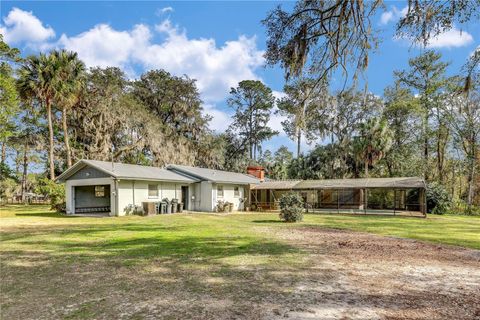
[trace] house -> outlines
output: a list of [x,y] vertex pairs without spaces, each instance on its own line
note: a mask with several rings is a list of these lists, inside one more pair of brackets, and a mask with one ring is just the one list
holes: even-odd
[[425,182],[422,178],[414,177],[396,177],[392,178],[371,178],[349,179],[301,180],[267,181],[251,186],[250,206],[254,210],[258,209],[265,210],[278,210],[280,197],[285,193],[292,191],[297,192],[301,195],[309,211],[317,212],[332,212],[374,214],[383,214],[425,216],[426,212]]
[[141,206],[143,202],[158,202],[165,198],[170,200],[176,199],[183,204],[185,210],[214,212],[218,200],[226,201],[234,203],[234,210],[243,210],[245,198],[249,193],[249,185],[259,183],[258,179],[250,175],[239,173],[177,165],[170,165],[164,168],[91,160],[80,160],[58,177],[57,181],[65,183],[66,201],[66,214],[97,213],[118,216],[125,215],[133,205]]
[[89,160],[81,160],[58,177],[57,180],[65,183],[67,214],[96,213],[120,216],[127,214],[134,204],[141,207],[143,202],[159,202],[165,198],[169,200],[176,199],[182,204],[185,210],[194,211],[213,212],[219,200],[233,203],[234,210],[243,210],[248,206],[253,210],[279,210],[279,198],[288,191],[298,192],[304,200],[307,210],[346,213],[419,215],[424,216],[426,212],[425,195],[425,183],[423,179],[415,177],[381,178],[315,180],[290,180],[278,181],[266,180],[263,168],[256,166],[247,167],[247,174],[172,164],[164,168]]

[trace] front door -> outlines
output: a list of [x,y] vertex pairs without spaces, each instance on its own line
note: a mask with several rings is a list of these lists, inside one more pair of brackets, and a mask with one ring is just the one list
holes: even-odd
[[181,189],[182,193],[182,197],[183,209],[186,210],[187,210],[188,206],[188,199],[189,199],[188,195],[188,191],[189,187],[187,186],[182,186]]

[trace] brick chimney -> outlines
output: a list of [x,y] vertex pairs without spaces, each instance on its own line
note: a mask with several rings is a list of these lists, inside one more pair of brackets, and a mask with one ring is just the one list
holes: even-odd
[[261,166],[248,166],[247,169],[247,174],[254,176],[260,180],[262,183],[265,179],[265,169]]

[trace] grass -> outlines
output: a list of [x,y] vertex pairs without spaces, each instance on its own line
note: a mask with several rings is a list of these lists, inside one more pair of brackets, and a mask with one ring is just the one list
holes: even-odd
[[[45,318],[61,318],[72,319],[116,317],[117,313],[111,313],[111,305],[118,299],[127,305],[149,297],[152,293],[175,296],[176,301],[193,301],[206,294],[217,300],[230,297],[239,313],[249,306],[241,303],[246,299],[267,297],[274,291],[276,296],[288,295],[290,285],[308,265],[309,253],[300,248],[277,237],[275,230],[304,227],[345,229],[480,249],[480,218],[461,216],[430,216],[426,219],[415,218],[374,216],[306,215],[303,223],[293,224],[280,223],[276,214],[235,214],[221,215],[202,213],[140,217],[136,216],[103,218],[87,217],[65,217],[49,210],[47,206],[32,206],[12,205],[0,208],[1,300],[3,313],[27,319],[38,310],[45,310],[45,301],[56,305],[54,314],[49,314],[48,307],[41,315]],[[188,312],[203,312],[204,305],[199,301],[192,307],[169,311],[164,318],[193,318]],[[144,318],[149,316],[133,310],[127,318]],[[289,271],[288,279],[280,276]]]

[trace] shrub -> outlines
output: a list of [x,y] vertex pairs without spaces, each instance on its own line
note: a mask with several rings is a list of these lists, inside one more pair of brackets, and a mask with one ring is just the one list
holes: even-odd
[[39,182],[36,188],[36,192],[45,196],[50,199],[52,209],[62,212],[62,208],[65,208],[65,190],[64,186],[53,181],[47,178],[42,178]]
[[433,182],[427,185],[426,193],[427,211],[433,214],[442,214],[447,213],[450,209],[452,205],[452,200],[450,195],[443,185]]
[[303,218],[304,205],[303,200],[299,194],[294,192],[290,192],[280,197],[280,208],[281,210],[280,215],[280,219],[286,222],[294,222],[301,221]]

